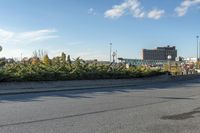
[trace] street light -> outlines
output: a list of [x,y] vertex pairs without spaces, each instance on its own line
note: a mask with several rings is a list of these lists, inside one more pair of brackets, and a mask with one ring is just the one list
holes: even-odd
[[198,35],[196,36],[197,42],[197,56],[196,69],[200,68],[198,67],[199,55],[199,36]]
[[118,64],[118,51],[116,49],[116,61]]
[[112,62],[112,43],[110,43],[110,62]]
[[[2,50],[3,49],[1,45],[0,46],[0,53]],[[3,68],[1,67],[0,67],[1,70]]]
[[170,55],[168,55],[167,58],[168,59],[169,71],[171,74],[171,65],[170,60],[171,62],[172,56]]
[[116,52],[113,52],[112,57],[113,55],[113,63],[115,63],[115,58],[117,54]]
[[167,57],[168,60],[171,60],[172,58],[171,54],[170,56],[169,54]]
[[198,35],[196,36],[197,42],[197,63],[199,59],[199,36]]

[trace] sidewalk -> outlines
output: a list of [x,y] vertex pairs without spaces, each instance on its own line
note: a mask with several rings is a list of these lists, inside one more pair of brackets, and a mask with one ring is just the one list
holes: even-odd
[[36,93],[47,92],[66,91],[81,90],[88,89],[86,90],[93,89],[108,88],[130,86],[137,86],[146,84],[150,84],[158,82],[168,82],[180,80],[187,80],[197,78],[199,78],[199,75],[187,76],[182,76],[172,77],[167,75],[163,75],[161,76],[153,77],[138,79],[128,79],[108,80],[89,80],[69,81],[57,81],[37,82],[6,82],[0,83],[0,95],[12,95],[17,94]]

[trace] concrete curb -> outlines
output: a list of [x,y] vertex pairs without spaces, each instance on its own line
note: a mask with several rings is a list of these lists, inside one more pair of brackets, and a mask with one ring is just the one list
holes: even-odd
[[37,83],[39,82],[13,83],[0,83],[0,95],[9,95],[24,94],[37,93],[52,92],[71,91],[90,90],[105,88],[107,89],[115,87],[115,88],[124,87],[130,87],[146,85],[154,83],[163,82],[173,82],[189,80],[200,78],[200,75],[191,75],[177,76],[173,76],[164,75],[156,77],[143,79],[136,79],[128,80],[124,79],[116,80],[97,80],[91,81],[87,80],[83,81],[68,81],[48,82],[43,82]]

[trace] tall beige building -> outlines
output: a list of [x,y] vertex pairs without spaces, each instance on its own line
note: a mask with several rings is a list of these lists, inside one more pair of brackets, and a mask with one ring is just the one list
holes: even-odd
[[171,60],[175,60],[177,56],[177,51],[175,46],[170,47],[169,45],[166,47],[158,47],[155,49],[143,49],[142,52],[142,56],[143,60],[168,60],[168,56],[170,55],[172,57]]

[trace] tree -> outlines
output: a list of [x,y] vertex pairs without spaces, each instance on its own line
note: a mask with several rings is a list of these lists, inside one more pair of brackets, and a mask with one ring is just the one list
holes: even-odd
[[60,60],[61,60],[59,56],[55,57],[52,59],[52,65],[60,65]]
[[1,58],[0,61],[0,66],[3,66],[7,63],[6,58]]
[[31,60],[31,64],[34,65],[38,64],[40,61],[41,60],[37,57],[33,57]]
[[45,55],[47,55],[47,52],[44,50],[35,50],[33,53],[33,57],[36,57],[41,59],[44,58]]
[[66,64],[66,55],[63,51],[61,55],[61,60],[62,64]]
[[46,65],[50,65],[50,60],[47,54],[43,57],[43,63]]
[[67,62],[71,67],[72,62],[69,54],[67,57]]

